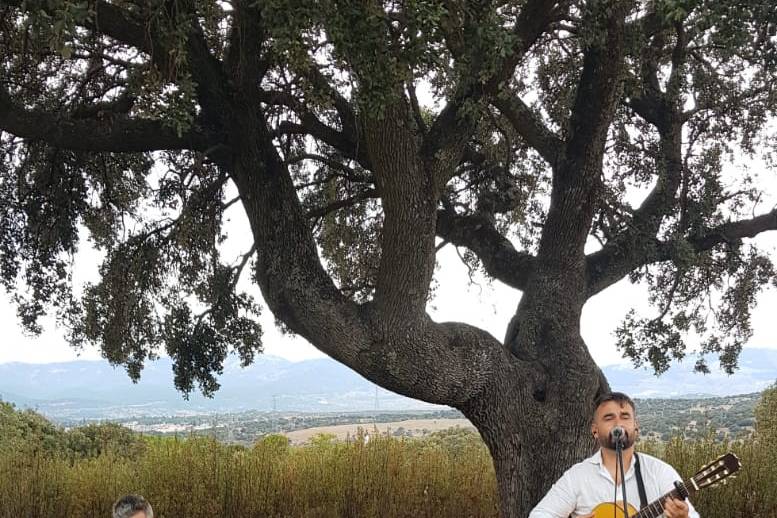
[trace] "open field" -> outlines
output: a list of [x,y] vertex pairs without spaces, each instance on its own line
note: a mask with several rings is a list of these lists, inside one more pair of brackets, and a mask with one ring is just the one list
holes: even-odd
[[330,434],[335,436],[337,440],[345,441],[349,438],[357,436],[360,428],[367,433],[372,433],[376,428],[379,434],[412,437],[422,437],[438,431],[456,428],[475,430],[474,426],[466,419],[412,419],[392,422],[369,424],[359,423],[329,426],[322,426],[292,431],[284,434],[294,445],[305,444],[313,437],[320,434]]

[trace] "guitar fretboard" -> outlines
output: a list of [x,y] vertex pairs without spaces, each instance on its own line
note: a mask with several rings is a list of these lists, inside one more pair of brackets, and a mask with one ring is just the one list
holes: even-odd
[[[641,510],[631,518],[658,518],[663,513],[665,501],[670,497],[674,499],[682,500],[682,498],[676,489],[675,489],[662,496]],[[685,489],[685,485],[683,483],[683,489]]]

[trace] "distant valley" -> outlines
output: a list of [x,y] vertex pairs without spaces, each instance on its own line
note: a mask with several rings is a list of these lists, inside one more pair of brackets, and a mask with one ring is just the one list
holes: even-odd
[[[384,412],[434,412],[446,409],[386,391],[378,387],[346,367],[330,359],[317,359],[294,363],[277,357],[263,355],[247,368],[241,368],[236,360],[230,358],[220,378],[221,388],[211,400],[195,392],[187,401],[173,388],[171,363],[168,358],[147,364],[139,384],[133,384],[122,369],[113,367],[103,361],[81,361],[45,364],[0,363],[0,397],[21,407],[32,408],[59,422],[102,419],[118,420],[168,416],[184,417],[202,415],[253,412],[311,413]],[[645,369],[636,370],[626,364],[602,368],[613,388],[640,398],[692,398],[749,394],[763,390],[777,380],[777,349],[744,349],[740,359],[740,370],[731,377],[714,370],[709,376],[692,373],[693,361],[673,365],[667,373],[658,378]]]
[[[249,444],[269,433],[285,433],[293,442],[304,442],[318,433],[332,433],[342,440],[357,435],[359,430],[405,437],[421,437],[452,427],[474,430],[473,426],[456,410],[443,408],[429,411],[327,412],[320,413],[308,412],[251,411],[227,414],[132,418],[119,420],[120,423],[136,431],[158,435],[184,435],[195,434],[212,436],[222,441]],[[694,439],[713,436],[717,440],[748,437],[756,426],[754,411],[761,398],[761,393],[698,399],[636,399],[642,437],[664,441],[676,436]]]

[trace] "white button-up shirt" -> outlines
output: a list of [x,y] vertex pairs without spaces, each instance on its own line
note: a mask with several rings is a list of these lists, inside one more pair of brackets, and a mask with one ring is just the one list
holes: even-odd
[[[614,480],[602,462],[601,451],[597,451],[594,455],[571,467],[552,487],[546,495],[530,513],[529,518],[560,518],[575,517],[591,513],[596,506],[603,503],[623,500],[621,484],[617,488],[617,494]],[[638,453],[641,471],[648,505],[674,488],[674,481],[683,481],[674,468],[661,460],[643,453]],[[640,504],[638,487],[633,458],[626,475],[626,494],[629,504],[639,510]],[[689,518],[699,518],[698,514],[689,502]]]

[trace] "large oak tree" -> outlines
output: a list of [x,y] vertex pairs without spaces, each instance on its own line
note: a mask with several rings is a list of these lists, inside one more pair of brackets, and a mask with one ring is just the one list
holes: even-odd
[[[458,408],[476,425],[493,455],[504,517],[523,517],[566,467],[590,452],[589,416],[595,396],[609,388],[579,333],[581,310],[588,299],[625,277],[649,284],[656,316],[629,315],[616,334],[624,354],[661,372],[672,358],[683,357],[689,333],[699,336],[701,353],[719,353],[723,369],[734,370],[739,350],[750,334],[749,313],[759,289],[776,278],[771,260],[746,240],[777,226],[777,209],[762,206],[760,186],[730,164],[774,149],[774,111],[777,104],[777,11],[770,0],[520,0],[509,2],[445,0],[232,0],[3,0],[0,4],[0,270],[3,283],[15,296],[23,326],[35,333],[41,315],[55,313],[75,344],[98,343],[108,361],[125,366],[134,379],[163,346],[174,361],[175,383],[181,390],[213,392],[225,356],[234,349],[246,364],[262,349],[256,302],[235,286],[250,271],[279,324],[384,388],[412,397]],[[438,249],[457,246],[470,266],[515,289],[517,308],[502,341],[466,323],[434,322],[426,312]],[[254,238],[234,264],[220,254],[227,208],[242,205]],[[84,235],[105,255],[98,282],[79,290],[72,287],[72,259]]]

